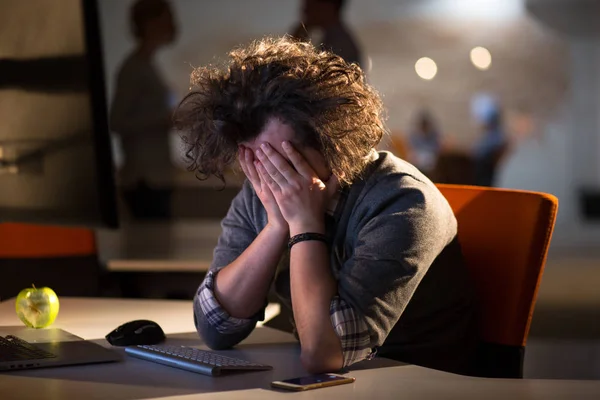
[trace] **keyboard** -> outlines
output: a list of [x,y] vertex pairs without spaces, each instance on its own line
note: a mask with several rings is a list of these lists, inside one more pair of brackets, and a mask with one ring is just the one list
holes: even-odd
[[56,357],[56,355],[39,348],[32,344],[26,341],[12,335],[8,335],[4,337],[0,335],[0,361],[25,361],[52,358]]
[[223,371],[268,370],[273,368],[268,365],[253,363],[242,359],[220,355],[214,352],[202,350],[186,346],[160,345],[138,345],[136,346],[129,346],[125,348],[126,353],[134,357],[161,364],[201,374],[212,376],[218,376]]

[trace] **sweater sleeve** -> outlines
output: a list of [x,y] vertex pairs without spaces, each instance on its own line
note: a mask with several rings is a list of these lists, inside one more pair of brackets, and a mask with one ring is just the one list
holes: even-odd
[[[348,226],[348,231],[357,232],[347,244],[353,251],[340,269],[338,291],[340,297],[366,325],[370,336],[370,348],[381,346],[402,314],[421,280],[434,260],[451,241],[456,233],[456,221],[451,209],[437,189],[410,177],[404,177],[401,185],[392,179],[380,183],[366,194],[357,209],[358,218]],[[369,352],[363,351],[363,357],[367,356]],[[362,344],[358,349],[365,349]]]
[[257,321],[264,319],[264,309],[251,318],[247,319],[237,318],[230,316],[224,308],[218,302],[214,293],[214,278],[217,273],[213,270],[208,272],[203,282],[194,297],[194,322],[199,333],[203,338],[206,344],[213,349],[224,349],[232,347],[247,337],[252,331],[256,325]]
[[249,319],[243,319],[232,317],[220,305],[214,293],[214,279],[220,270],[235,260],[252,242],[256,238],[257,233],[251,218],[252,201],[253,193],[251,186],[246,182],[232,203],[226,216],[221,223],[222,231],[213,254],[213,259],[209,271],[194,297],[194,320],[198,333],[209,347],[215,349],[226,349],[236,345],[250,334],[256,325],[257,321],[264,319],[264,313],[267,303],[265,298],[265,307]]

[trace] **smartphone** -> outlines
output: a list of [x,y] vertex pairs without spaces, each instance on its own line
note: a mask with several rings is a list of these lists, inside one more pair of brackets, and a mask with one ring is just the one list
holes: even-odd
[[319,375],[314,375],[279,381],[275,381],[271,383],[272,387],[288,390],[297,391],[302,391],[325,387],[353,383],[356,378],[335,374],[317,374]]

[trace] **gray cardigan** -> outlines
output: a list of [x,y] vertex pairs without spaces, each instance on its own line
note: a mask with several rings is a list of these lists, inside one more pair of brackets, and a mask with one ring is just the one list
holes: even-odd
[[[369,330],[372,348],[389,357],[408,362],[449,370],[459,370],[469,362],[475,341],[472,291],[457,239],[457,222],[449,204],[433,183],[413,166],[387,152],[380,152],[378,158],[368,165],[361,178],[344,191],[327,233],[333,238],[331,250],[331,269],[338,283],[338,294],[362,316]],[[247,181],[232,203],[227,215],[222,222],[222,233],[215,248],[211,269],[218,270],[236,259],[250,244],[267,223],[266,211]],[[245,338],[254,328],[255,324],[250,324],[247,330],[229,335],[220,333],[207,322],[199,307],[195,307],[194,317],[199,333],[212,347],[225,348],[233,346]],[[289,273],[289,251],[282,257],[274,282],[274,287],[283,304],[291,309]],[[257,321],[263,317],[261,312],[253,318]]]

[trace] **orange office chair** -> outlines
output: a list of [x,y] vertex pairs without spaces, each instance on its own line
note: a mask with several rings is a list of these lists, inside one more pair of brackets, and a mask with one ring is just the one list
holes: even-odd
[[0,224],[0,279],[0,296],[1,300],[17,295],[20,290],[33,284],[37,286],[48,286],[54,289],[58,295],[85,296],[92,296],[97,295],[100,269],[94,232],[90,229],[9,223]]
[[458,236],[468,268],[471,274],[480,306],[480,332],[481,344],[478,350],[476,375],[489,377],[522,378],[525,347],[538,290],[555,222],[559,199],[549,194],[524,191],[444,184],[436,185],[449,202],[458,220]]

